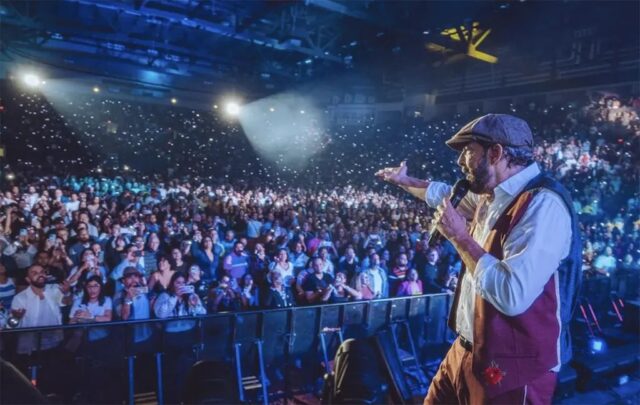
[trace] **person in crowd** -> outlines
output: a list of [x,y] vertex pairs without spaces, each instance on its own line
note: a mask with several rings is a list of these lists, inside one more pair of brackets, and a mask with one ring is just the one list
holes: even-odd
[[180,249],[176,247],[176,248],[171,249],[171,266],[175,271],[180,272],[186,272],[189,268],[188,263],[183,260],[183,255]]
[[143,264],[145,268],[145,274],[149,276],[153,272],[158,268],[157,260],[160,253],[160,240],[157,234],[152,232],[148,235],[146,247],[142,252],[142,258]]
[[428,248],[426,257],[427,261],[424,265],[422,274],[420,276],[425,294],[442,293],[445,284],[440,283],[444,281],[440,276],[443,270],[439,260],[439,253],[437,248]]
[[293,252],[290,255],[290,260],[294,267],[294,274],[297,276],[302,270],[306,268],[309,258],[305,253],[304,248],[304,241],[299,240],[294,242]]
[[354,249],[350,244],[345,250],[345,254],[340,258],[338,266],[338,271],[344,273],[349,281],[351,280],[359,270],[358,263],[359,261]]
[[323,271],[323,267],[325,263],[321,257],[314,257],[311,261],[311,265],[312,273],[307,276],[302,287],[304,291],[306,302],[312,304],[327,303],[333,290],[332,285],[334,282],[334,278],[328,273]]
[[9,311],[11,304],[12,300],[16,293],[16,285],[13,277],[9,277],[8,271],[4,264],[0,263],[0,310],[5,311]]
[[240,296],[242,303],[242,309],[247,309],[256,308],[259,304],[259,292],[254,282],[253,276],[249,273],[246,273],[241,280],[240,289]]
[[72,288],[78,292],[83,292],[84,284],[88,278],[95,276],[101,277],[103,284],[107,282],[107,271],[104,267],[100,266],[94,252],[89,247],[80,254],[80,264],[72,268],[67,279]]
[[172,276],[167,290],[162,292],[155,301],[153,306],[155,315],[160,318],[201,315],[206,314],[206,310],[197,294],[192,286],[186,283],[188,277],[183,273],[176,272]]
[[270,286],[265,295],[263,303],[263,308],[282,308],[291,307],[295,305],[290,289],[285,284],[283,275],[278,272],[271,272],[269,278],[271,279]]
[[190,266],[187,273],[188,277],[187,280],[187,284],[193,286],[195,292],[200,298],[202,302],[206,303],[207,298],[209,289],[207,284],[202,279],[202,270],[195,264]]
[[406,253],[399,253],[395,261],[395,265],[392,269],[388,277],[388,281],[390,286],[390,290],[394,292],[398,289],[399,285],[406,279],[407,273],[410,270],[408,257]]
[[158,295],[168,290],[169,287],[174,275],[178,272],[172,268],[170,260],[165,256],[160,256],[157,261],[157,269],[150,276],[147,283],[150,292],[156,295]]
[[[125,258],[114,268],[110,274],[110,277],[114,280],[119,280],[123,277],[125,269],[129,267],[135,267],[142,276],[141,283],[146,286],[146,277],[145,268],[141,260],[141,253],[138,248],[134,245],[128,245],[125,249]],[[120,291],[123,285],[117,285],[116,292]]]
[[368,273],[363,271],[363,272],[358,273],[354,279],[354,288],[360,295],[361,299],[365,300],[369,300],[377,298],[376,293],[374,292],[370,277]]
[[77,238],[77,242],[72,245],[69,249],[68,254],[69,257],[75,265],[80,264],[81,255],[85,250],[90,249],[92,241],[87,228],[86,224],[82,223],[76,229]]
[[[41,266],[36,264],[28,267],[27,276],[28,288],[14,295],[11,304],[11,315],[19,320],[19,327],[25,328],[29,327],[61,325],[62,321],[61,307],[71,304],[72,298],[69,282],[65,281],[60,284],[46,284],[46,276],[45,269]],[[56,348],[64,338],[61,330],[55,330],[39,334],[31,333],[19,334],[17,352],[21,354],[29,354],[34,350],[44,351]]]
[[[176,403],[180,401],[180,389],[184,384],[189,369],[195,361],[192,344],[186,344],[192,335],[192,331],[196,324],[194,320],[178,320],[164,323],[165,335],[165,352],[167,368],[165,372],[168,379],[171,383],[166,386],[167,402]],[[192,285],[187,284],[187,275],[176,271],[171,278],[169,288],[158,296],[153,305],[153,311],[157,318],[163,319],[167,318],[188,317],[203,315],[207,312],[204,306]]]
[[318,249],[318,256],[322,262],[322,268],[323,272],[329,274],[332,278],[335,272],[334,269],[334,265],[330,257],[328,248],[323,246]]
[[233,246],[233,250],[224,258],[224,273],[230,277],[236,287],[239,283],[240,279],[249,271],[249,257],[244,251],[244,244],[238,240]]
[[[100,276],[96,275],[91,275],[83,285],[83,292],[81,296],[76,299],[70,311],[70,323],[101,322],[110,322],[112,318],[113,303],[111,298],[105,295],[104,282]],[[88,337],[89,341],[96,341],[105,338],[108,334],[110,330],[103,328],[90,328]]]
[[269,274],[276,272],[281,274],[283,279],[286,286],[290,287],[294,281],[294,268],[293,264],[289,260],[288,251],[283,248],[278,250],[278,253],[274,259],[271,266],[270,272]]
[[334,282],[331,286],[331,293],[328,300],[329,303],[341,303],[349,301],[358,300],[362,299],[362,295],[357,289],[353,288],[347,284],[347,277],[344,272],[338,271],[334,280]]
[[220,257],[215,252],[212,238],[209,236],[202,237],[200,231],[196,231],[191,247],[191,252],[196,264],[200,267],[203,272],[203,277],[208,283],[217,280],[217,270]]
[[617,264],[617,260],[613,255],[613,251],[611,246],[607,246],[604,251],[601,255],[597,256],[593,264],[595,271],[599,274],[605,276],[609,276],[615,271]]
[[423,288],[422,281],[419,279],[417,269],[410,269],[406,274],[405,280],[398,286],[397,296],[406,296],[419,295],[423,294]]
[[255,243],[254,254],[250,257],[249,273],[258,288],[262,289],[268,284],[267,277],[271,263],[270,259],[266,254],[264,247],[262,243]]
[[241,308],[242,302],[237,291],[232,286],[232,281],[231,277],[227,275],[223,275],[220,279],[220,281],[216,287],[211,289],[208,300],[208,312],[211,313],[231,311],[236,311]]
[[386,271],[380,266],[380,256],[376,253],[374,253],[369,256],[369,265],[362,273],[366,273],[370,282],[375,298],[389,298],[389,285]]

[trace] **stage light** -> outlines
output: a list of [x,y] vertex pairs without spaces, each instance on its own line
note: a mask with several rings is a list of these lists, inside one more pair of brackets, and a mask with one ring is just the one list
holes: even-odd
[[226,104],[225,110],[228,115],[233,116],[238,116],[240,112],[241,109],[238,103],[233,101],[231,101]]
[[299,110],[300,114],[305,114],[305,110],[300,110],[300,112]]
[[589,340],[589,347],[592,353],[600,353],[605,352],[607,347],[606,343],[603,339],[599,338],[593,338]]
[[102,168],[98,167],[96,170],[97,173],[102,173]]
[[177,103],[177,99],[175,98],[171,98],[171,100],[170,100],[172,104],[176,104]]
[[275,108],[271,107],[269,109],[270,112],[275,112]]
[[37,87],[42,83],[43,83],[39,77],[35,74],[31,73],[28,73],[23,76],[23,82],[28,86],[33,88]]
[[213,109],[218,109],[218,105],[216,104],[214,104],[213,107]]
[[128,165],[124,165],[123,170],[125,171],[129,171],[130,169]]
[[98,93],[100,92],[100,88],[96,86],[93,87],[93,91],[94,93]]
[[7,173],[6,175],[6,179],[10,181],[14,180],[15,179],[15,175],[12,173]]

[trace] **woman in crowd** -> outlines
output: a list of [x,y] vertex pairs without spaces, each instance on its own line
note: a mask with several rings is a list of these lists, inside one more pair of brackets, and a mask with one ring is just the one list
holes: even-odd
[[187,276],[183,273],[174,272],[170,279],[169,287],[158,296],[153,305],[155,315],[160,318],[201,315],[206,314],[206,310],[197,294],[196,294],[192,286],[186,284]]
[[418,271],[415,269],[410,269],[406,274],[405,280],[398,286],[397,296],[404,296],[419,295],[423,294],[423,290],[422,283],[418,276]]
[[270,274],[276,272],[281,274],[283,281],[286,286],[291,286],[294,281],[294,269],[293,264],[289,261],[289,257],[287,249],[279,249],[274,261],[272,264]]
[[157,262],[157,270],[150,275],[148,282],[149,291],[153,294],[157,296],[169,289],[174,276],[177,272],[171,268],[171,264],[166,256],[160,256]]
[[80,265],[76,266],[72,268],[67,279],[72,287],[75,287],[79,295],[83,290],[83,286],[87,279],[91,277],[96,276],[102,280],[102,284],[105,284],[107,280],[106,273],[107,273],[106,269],[98,264],[98,261],[93,251],[89,247],[81,253]]
[[356,276],[355,281],[356,279],[354,287],[356,291],[361,295],[361,299],[366,300],[374,299],[375,295],[372,288],[368,273],[362,272]]
[[271,272],[269,277],[271,280],[270,287],[267,291],[263,303],[263,308],[284,308],[294,306],[294,301],[289,288],[285,285],[283,275],[278,272]]
[[335,278],[334,282],[332,286],[332,292],[328,302],[333,303],[339,303],[346,302],[352,300],[357,300],[362,299],[362,294],[357,290],[347,285],[347,278],[345,273],[338,271]]

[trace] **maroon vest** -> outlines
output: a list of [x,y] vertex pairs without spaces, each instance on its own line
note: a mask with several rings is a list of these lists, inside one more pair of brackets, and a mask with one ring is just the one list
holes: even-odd
[[[559,364],[559,356],[557,344],[560,332],[560,325],[557,317],[558,301],[556,293],[555,273],[545,285],[542,292],[525,312],[516,316],[507,316],[496,309],[493,305],[476,294],[473,333],[473,372],[483,385],[487,398],[491,398],[527,384]],[[503,245],[508,235],[526,211],[536,191],[522,192],[504,211],[491,230],[483,248],[497,259],[503,260]],[[455,317],[459,300],[461,282],[455,292],[454,300],[449,319],[449,326],[455,331],[456,322]],[[465,270],[463,265],[461,277]]]

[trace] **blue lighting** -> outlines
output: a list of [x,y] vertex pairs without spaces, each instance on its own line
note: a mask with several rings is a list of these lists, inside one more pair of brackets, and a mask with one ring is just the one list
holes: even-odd
[[601,353],[605,351],[607,346],[606,347],[606,343],[603,339],[597,338],[592,338],[589,342],[589,346],[592,353]]

